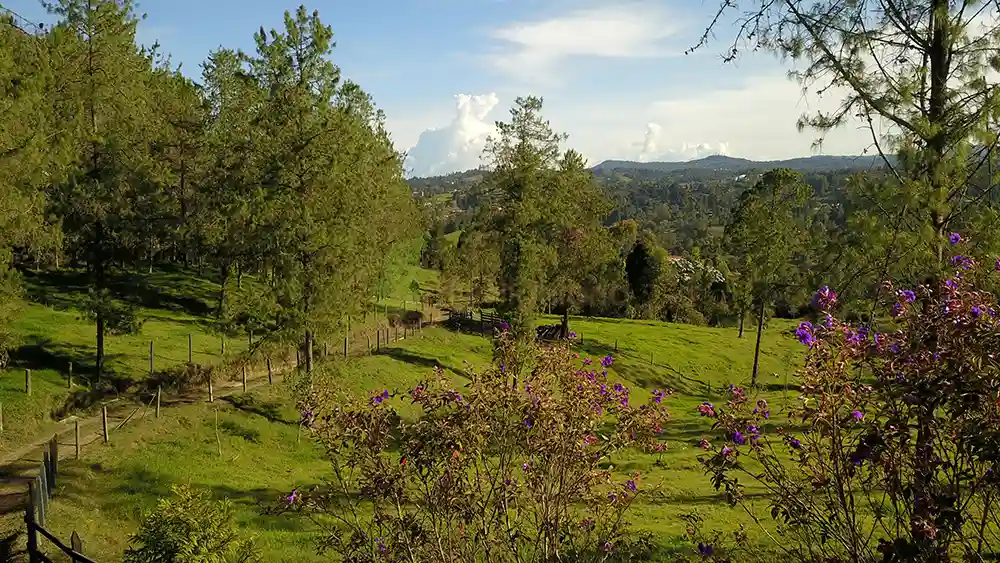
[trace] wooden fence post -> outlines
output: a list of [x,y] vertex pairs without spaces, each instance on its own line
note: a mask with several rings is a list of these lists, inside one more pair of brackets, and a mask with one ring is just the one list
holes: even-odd
[[193,336],[190,332],[188,335],[188,363],[193,365]]
[[74,424],[75,436],[75,457],[78,461],[81,457],[80,453],[81,447],[80,432],[79,423],[79,419],[76,419]]
[[208,382],[209,402],[212,403],[214,402],[214,398],[213,381],[211,377],[209,377]]
[[376,333],[376,345],[375,349],[376,353],[380,351],[381,347],[381,330],[377,328]]
[[348,357],[349,347],[349,341],[347,336],[345,336],[344,339],[344,357],[346,358]]
[[242,384],[243,392],[246,393],[247,391],[247,371],[245,363],[242,367]]
[[370,333],[366,333],[367,345],[367,349],[369,353],[370,353],[372,349],[371,344]]
[[50,479],[51,489],[54,490],[58,473],[58,434],[54,434],[49,443],[51,474]]
[[103,434],[104,442],[107,443],[109,442],[109,436],[107,418],[107,409],[106,405],[102,407],[102,418]]
[[221,355],[224,357],[226,353],[226,346],[225,335],[221,335],[220,337],[221,345]]
[[31,370],[26,368],[25,373],[25,390],[27,395],[30,396],[32,391],[31,384]]
[[51,498],[51,458],[49,450],[47,448],[43,450],[43,457],[40,469],[39,476],[42,482],[42,487],[45,499]]
[[44,528],[46,523],[46,506],[47,502],[46,493],[44,489],[44,483],[41,475],[35,477],[35,486],[37,491],[36,498],[38,502],[36,506],[37,510],[37,519],[38,525]]
[[149,344],[149,375],[152,376],[154,372],[154,359],[155,355],[154,346],[154,341],[151,340]]
[[617,354],[618,350],[618,341],[616,338],[615,343],[615,347],[614,349]]
[[71,389],[72,387],[73,368],[73,364],[71,360],[68,364],[67,383],[67,389]]
[[83,543],[78,533],[74,530],[71,537],[71,549],[78,554],[83,554]]
[[158,385],[156,393],[156,404],[155,417],[158,418],[160,417],[161,397],[161,387],[162,386]]
[[38,549],[37,531],[35,527],[36,521],[36,510],[38,493],[35,481],[28,482],[28,501],[25,513],[25,520],[27,528],[27,547],[30,563],[35,563],[37,560],[36,556]]
[[271,385],[274,383],[272,378],[273,376],[271,359],[269,356],[266,359],[267,372],[268,378],[268,384]]

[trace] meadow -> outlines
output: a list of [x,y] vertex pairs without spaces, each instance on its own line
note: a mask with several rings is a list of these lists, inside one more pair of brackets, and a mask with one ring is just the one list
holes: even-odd
[[[85,543],[85,553],[101,561],[117,561],[143,514],[169,493],[170,484],[187,483],[233,501],[240,530],[254,537],[266,561],[325,561],[315,550],[316,524],[290,516],[264,516],[261,509],[295,488],[321,482],[330,470],[321,450],[299,426],[292,392],[280,376],[273,387],[260,387],[212,402],[196,401],[165,408],[162,418],[147,417],[116,432],[109,444],[93,443],[85,449],[81,460],[65,459],[60,463],[58,487],[48,516],[49,528],[62,538],[78,531]],[[733,530],[742,525],[754,526],[742,509],[730,509],[713,489],[697,461],[699,440],[711,436],[709,421],[699,416],[695,407],[704,401],[724,402],[725,387],[749,383],[755,334],[750,330],[740,339],[735,329],[698,327],[647,321],[571,318],[571,327],[579,336],[575,350],[583,357],[614,356],[610,376],[633,389],[633,398],[642,403],[654,389],[670,388],[676,392],[668,400],[672,421],[665,430],[669,449],[661,455],[624,454],[614,460],[618,472],[642,471],[644,494],[631,510],[633,528],[653,532],[664,557],[690,554],[682,515],[698,512],[709,529]],[[373,355],[334,361],[344,388],[359,395],[383,388],[405,391],[440,366],[461,385],[471,371],[489,364],[493,346],[487,337],[432,326]],[[113,338],[108,348],[114,353],[110,364],[116,373],[142,373],[148,361],[148,340],[155,338],[165,361],[185,361],[188,332],[195,332],[206,343],[219,343],[204,317],[185,310],[149,307],[141,335]],[[60,362],[68,355],[84,365],[91,330],[66,301],[57,309],[50,303],[31,303],[19,325],[28,339]],[[775,320],[764,330],[760,374],[763,391],[777,412],[794,397],[792,375],[805,351],[790,335],[794,323]],[[29,412],[44,400],[54,404],[65,396],[65,378],[55,365],[38,371],[39,382],[29,402],[8,373],[4,378],[5,399]],[[5,515],[2,528],[8,533],[19,528],[20,512]],[[410,283],[400,283],[389,306],[401,306]],[[220,361],[222,351],[211,345],[197,361]],[[432,286],[434,277],[424,271],[419,282],[424,287]],[[205,281],[201,292],[206,301],[215,288]],[[33,427],[38,433],[46,428],[41,415]],[[69,301],[71,290],[49,293]]]

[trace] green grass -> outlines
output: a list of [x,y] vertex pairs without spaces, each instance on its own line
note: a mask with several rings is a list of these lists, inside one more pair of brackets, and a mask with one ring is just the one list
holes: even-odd
[[[61,468],[60,488],[48,520],[62,538],[77,530],[100,561],[113,561],[127,545],[127,533],[134,531],[140,514],[168,491],[170,483],[189,483],[236,502],[238,522],[244,531],[257,537],[266,561],[319,561],[312,548],[316,530],[297,519],[262,516],[258,505],[292,489],[320,481],[329,471],[320,450],[306,439],[297,440],[296,416],[287,390],[279,388],[254,395],[244,410],[221,404],[219,418],[223,454],[219,456],[213,409],[206,405],[192,405],[169,411],[158,421],[146,420],[116,435],[110,445],[100,445],[85,453],[84,463],[68,462]],[[707,529],[735,530],[740,524],[754,526],[743,510],[728,508],[711,486],[697,462],[697,440],[711,436],[710,421],[699,417],[695,408],[704,399],[722,403],[722,387],[749,380],[755,334],[750,331],[740,340],[735,330],[604,319],[573,319],[570,326],[582,336],[581,354],[596,358],[610,352],[616,357],[610,375],[632,386],[634,402],[643,402],[655,388],[671,387],[677,392],[668,401],[673,420],[665,431],[669,446],[658,468],[655,456],[627,453],[614,461],[619,472],[642,471],[642,489],[655,492],[633,506],[631,521],[635,528],[652,531],[664,553],[688,552],[681,515],[695,511],[703,515]],[[492,345],[486,338],[434,328],[392,346],[384,354],[350,360],[343,372],[343,384],[351,393],[367,393],[383,388],[404,389],[429,376],[438,364],[461,385],[468,368],[483,368],[490,360]],[[793,324],[774,321],[763,335],[761,382],[776,412],[781,410],[785,375],[791,373],[803,356],[803,349],[784,333]]]
[[[95,375],[96,327],[83,318],[80,308],[86,293],[80,272],[64,272],[30,275],[25,279],[29,301],[12,327],[24,342],[12,355],[12,365],[0,375],[0,402],[3,406],[3,432],[0,436],[0,453],[12,450],[34,439],[51,425],[53,412],[61,414],[72,393],[81,393],[81,386]],[[223,359],[221,337],[211,330],[211,313],[218,290],[217,284],[186,272],[160,272],[124,276],[114,280],[118,288],[138,305],[138,314],[144,321],[140,334],[106,337],[105,377],[120,390],[127,389],[130,381],[139,381],[148,375],[150,342],[154,343],[154,369],[161,370],[186,363],[188,358],[188,334],[192,336],[193,358],[196,363],[211,364]],[[245,350],[248,344],[242,339],[226,341],[227,356]],[[32,395],[27,397],[25,386],[25,369],[31,369]],[[74,390],[67,389],[67,376],[71,362],[74,375]]]

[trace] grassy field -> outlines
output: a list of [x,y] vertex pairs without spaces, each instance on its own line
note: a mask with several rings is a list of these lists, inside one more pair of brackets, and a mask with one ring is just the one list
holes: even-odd
[[[127,545],[127,535],[135,530],[140,514],[168,492],[170,483],[189,483],[236,502],[238,522],[245,532],[256,536],[266,561],[326,561],[314,552],[315,527],[296,519],[261,516],[259,504],[273,501],[288,490],[322,480],[328,468],[319,449],[298,435],[297,416],[287,391],[278,386],[236,402],[190,405],[168,411],[162,419],[142,423],[118,433],[110,445],[97,445],[86,452],[82,462],[68,461],[61,467],[60,487],[49,517],[50,526],[64,538],[76,530],[86,541],[87,552],[102,561],[113,561]],[[677,392],[668,402],[674,419],[667,429],[669,449],[658,468],[652,455],[626,455],[616,461],[620,471],[640,470],[644,473],[643,489],[656,490],[633,508],[633,526],[654,532],[663,554],[691,552],[683,539],[684,525],[680,515],[699,511],[710,528],[729,530],[750,522],[745,512],[725,507],[696,462],[698,440],[709,435],[709,423],[694,410],[704,399],[722,402],[721,389],[730,383],[740,384],[749,378],[755,333],[738,340],[735,330],[703,328],[650,322],[573,319],[572,328],[582,336],[581,353],[595,358],[611,352],[616,358],[610,374],[634,387],[633,398],[642,402],[654,388],[671,387]],[[427,375],[439,364],[460,381],[469,366],[482,367],[489,361],[492,347],[486,338],[435,328],[424,330],[420,336],[396,343],[382,354],[350,360],[344,371],[344,386],[360,394],[385,387],[406,388]],[[762,382],[777,412],[781,408],[785,378],[803,357],[803,349],[785,334],[792,324],[774,322],[763,335]],[[215,407],[218,411],[218,438],[216,434]]]
[[[0,435],[0,455],[28,442],[52,426],[52,418],[63,416],[69,404],[75,404],[86,391],[84,385],[95,374],[95,326],[81,316],[80,305],[86,295],[79,272],[64,272],[27,276],[26,283],[29,301],[13,326],[14,331],[22,337],[23,345],[12,353],[11,366],[0,375],[0,402],[3,406],[3,431]],[[120,277],[115,283],[139,305],[138,314],[144,321],[140,334],[106,337],[105,378],[121,390],[148,375],[150,342],[154,342],[154,369],[159,370],[186,363],[188,358],[188,335],[191,335],[194,361],[203,364],[217,363],[223,359],[221,336],[212,331],[210,316],[218,290],[218,284],[180,272],[166,272]],[[236,354],[246,349],[248,342],[238,339],[226,342],[226,354]],[[25,386],[25,369],[31,369],[32,394],[27,396]],[[66,385],[71,362],[75,383],[71,390]]]

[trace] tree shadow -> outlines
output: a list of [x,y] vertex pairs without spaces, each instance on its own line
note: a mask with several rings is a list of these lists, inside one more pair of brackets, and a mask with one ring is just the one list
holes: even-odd
[[282,413],[281,405],[276,402],[265,401],[260,401],[252,395],[248,396],[238,395],[221,396],[221,400],[230,404],[235,408],[244,412],[260,416],[272,423],[278,423],[288,425],[297,425],[297,421],[291,421],[285,418]]
[[395,360],[415,365],[428,370],[432,370],[438,367],[445,369],[464,377],[468,377],[468,374],[464,368],[456,367],[441,361],[433,357],[416,354],[401,348],[383,348],[375,354],[387,356]]
[[[204,286],[204,280],[182,270],[159,266],[153,274],[143,274],[131,272],[114,272],[109,274],[108,289],[126,301],[145,308],[182,312],[194,316],[206,316],[212,312],[211,298]],[[63,269],[56,271],[26,272],[24,277],[27,296],[31,301],[62,310],[74,308],[80,309],[92,286],[88,274],[82,270]]]
[[26,369],[39,370],[50,370],[66,374],[70,363],[73,363],[74,375],[79,374],[83,376],[94,371],[94,357],[93,350],[86,346],[55,343],[52,339],[33,337],[26,343],[10,351],[10,358],[13,364]]

